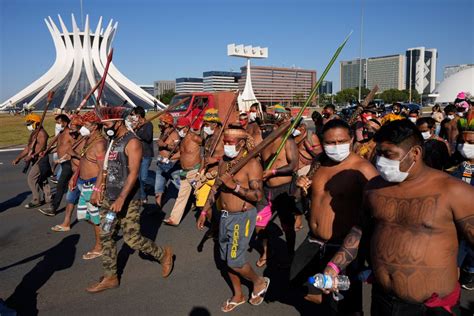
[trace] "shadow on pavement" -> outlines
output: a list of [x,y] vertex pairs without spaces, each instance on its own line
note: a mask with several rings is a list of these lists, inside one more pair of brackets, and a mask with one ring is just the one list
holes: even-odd
[[25,192],[17,194],[17,195],[4,202],[0,203],[0,213],[1,213],[11,208],[17,207],[18,206],[22,204],[27,197],[28,196],[31,194],[31,191],[25,191]]
[[[152,204],[145,204],[142,213],[140,217],[140,231],[143,236],[153,241],[155,241],[159,228],[161,227],[162,221],[164,217],[164,213],[160,211],[156,213],[156,205]],[[135,251],[129,247],[125,242],[123,244],[117,256],[117,274],[120,279],[122,275],[129,258]],[[143,259],[152,261],[156,261],[153,257],[143,253],[140,253],[139,256]]]
[[34,266],[32,270],[25,275],[20,283],[16,288],[14,292],[6,301],[7,306],[14,309],[21,315],[38,315],[37,302],[37,296],[40,289],[53,275],[57,271],[70,268],[74,262],[76,254],[76,246],[81,236],[77,234],[66,237],[57,245],[43,252],[29,257],[8,266],[0,268],[0,271],[32,261],[43,256],[43,259]]
[[211,314],[208,309],[207,309],[203,307],[194,307],[189,314],[189,316],[210,316]]

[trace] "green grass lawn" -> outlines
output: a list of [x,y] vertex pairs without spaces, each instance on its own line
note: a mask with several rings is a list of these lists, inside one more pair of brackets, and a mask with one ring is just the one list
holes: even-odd
[[[28,138],[30,134],[25,125],[24,116],[13,116],[6,114],[0,114],[0,148],[5,148],[10,147],[21,146],[27,144]],[[46,117],[44,122],[44,126],[50,137],[54,137],[54,128],[55,124],[54,117],[51,113],[48,113]],[[154,132],[155,136],[159,135],[156,118],[153,122],[154,126]],[[148,116],[153,116],[156,112],[149,112]],[[37,113],[40,115],[42,113]]]

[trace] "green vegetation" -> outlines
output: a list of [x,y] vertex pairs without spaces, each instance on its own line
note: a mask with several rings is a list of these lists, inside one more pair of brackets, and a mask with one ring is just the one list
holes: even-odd
[[157,96],[158,99],[162,102],[166,104],[170,104],[171,100],[177,93],[173,90],[165,90],[162,94]]

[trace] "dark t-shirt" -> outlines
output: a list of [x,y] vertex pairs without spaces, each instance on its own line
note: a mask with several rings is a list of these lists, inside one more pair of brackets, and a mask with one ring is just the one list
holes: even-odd
[[150,121],[141,127],[136,131],[136,135],[138,136],[142,143],[143,147],[143,157],[152,157],[154,156],[153,143],[153,125]]

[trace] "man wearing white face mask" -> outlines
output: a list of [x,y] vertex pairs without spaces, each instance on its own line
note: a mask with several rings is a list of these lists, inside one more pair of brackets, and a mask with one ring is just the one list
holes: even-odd
[[[460,290],[456,260],[458,249],[457,233],[461,233],[470,244],[474,243],[472,228],[474,224],[474,209],[472,202],[474,195],[474,188],[443,172],[427,167],[423,161],[423,138],[414,125],[404,119],[384,125],[375,136],[378,156],[376,165],[381,175],[368,183],[364,191],[364,212],[359,223],[351,229],[344,241],[343,247],[339,250],[325,269],[325,273],[335,275],[344,270],[350,262],[356,258],[359,247],[366,247],[370,244],[370,255],[374,279],[372,288],[371,315],[459,315]],[[361,240],[362,234],[366,234],[364,239],[367,243]]]
[[[339,248],[350,229],[358,221],[362,207],[362,192],[366,183],[379,174],[369,161],[352,152],[353,135],[349,126],[344,120],[332,119],[325,124],[322,131],[323,135],[322,141],[324,152],[320,160],[321,165],[314,174],[312,179],[306,179],[307,189],[311,188],[311,211],[309,219],[310,233],[297,250],[290,271],[290,278],[296,284],[300,285],[304,283],[308,293],[305,299],[318,304],[322,301],[321,292],[306,282],[309,276],[314,274],[323,269],[333,255]],[[351,285],[350,290],[344,293],[345,299],[337,302],[330,298],[322,302],[329,305],[333,308],[337,307],[337,312],[346,314],[362,313],[362,283],[351,279]],[[346,273],[351,277],[357,276],[357,265],[352,265]]]
[[[57,177],[58,181],[56,187],[56,193],[50,205],[46,207],[37,210],[47,216],[54,216],[58,209],[62,200],[63,196],[67,191],[68,183],[73,174],[70,155],[68,153],[71,149],[74,141],[73,137],[70,135],[68,125],[70,123],[70,119],[65,114],[61,114],[55,117],[56,123],[56,130],[59,130],[56,143],[56,153],[57,159],[56,163],[58,163],[61,170],[60,175],[58,171]],[[42,156],[47,155],[49,147],[39,155]]]
[[246,128],[246,131],[254,140],[255,145],[257,145],[263,140],[262,135],[262,133],[257,121],[259,118],[259,103],[255,103],[251,105],[248,115],[248,120],[249,122]]
[[[433,148],[443,148],[440,150],[436,150],[436,152],[431,152],[425,153],[425,156],[437,157],[436,159],[441,160],[439,157],[449,157],[451,154],[449,143],[440,137],[435,134],[436,126],[436,122],[433,118],[429,117],[423,117],[418,119],[416,123],[417,128],[421,133],[426,145],[428,142],[430,150]],[[440,144],[436,142],[440,142],[445,144],[446,148],[439,146]],[[442,160],[446,160],[446,158],[442,159]],[[432,165],[429,166],[433,167]]]
[[163,220],[164,223],[171,226],[178,226],[182,218],[184,213],[193,189],[191,183],[195,178],[201,164],[200,147],[202,143],[202,139],[199,134],[199,131],[193,130],[191,127],[191,121],[185,117],[180,117],[177,122],[176,127],[181,138],[179,145],[180,162],[182,169],[180,175],[180,188],[173,208],[169,217]]

